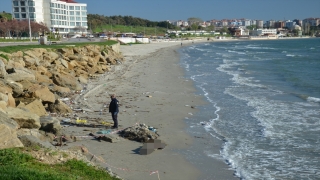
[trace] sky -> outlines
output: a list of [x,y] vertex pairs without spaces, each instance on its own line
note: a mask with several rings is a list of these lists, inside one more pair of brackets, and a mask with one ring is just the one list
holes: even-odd
[[[320,0],[112,0],[74,0],[77,2],[82,3],[86,3],[88,7],[88,13],[93,14],[98,14],[108,16],[116,15],[137,17],[153,21],[178,20],[186,20],[191,17],[199,18],[205,21],[215,19],[219,20],[224,19],[238,19],[243,18],[255,20],[287,20],[300,19],[300,20],[311,17],[316,17],[320,18]],[[12,12],[11,0],[0,0],[0,11]]]

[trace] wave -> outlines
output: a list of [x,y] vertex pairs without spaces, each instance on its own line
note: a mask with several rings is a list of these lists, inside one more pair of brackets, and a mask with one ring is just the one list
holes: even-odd
[[285,56],[294,57],[296,56],[292,54],[288,54]]
[[312,102],[320,103],[320,98],[313,97],[309,97],[308,96],[307,101]]

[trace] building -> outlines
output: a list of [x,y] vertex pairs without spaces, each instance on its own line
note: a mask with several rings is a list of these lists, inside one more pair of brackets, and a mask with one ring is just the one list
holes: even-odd
[[277,28],[284,28],[285,27],[285,23],[282,21],[277,21],[276,23],[275,21],[274,27]]
[[268,20],[270,21],[266,21],[266,27],[269,28],[274,28],[275,26],[275,21],[273,20]]
[[285,26],[287,29],[291,29],[291,30],[295,28],[296,22],[289,20],[285,22]]
[[258,36],[271,35],[275,35],[277,34],[277,30],[275,29],[256,29],[258,30],[253,30],[252,32],[252,36]]
[[73,0],[12,0],[13,10],[13,17],[18,20],[27,20],[29,19],[38,23],[42,23],[48,27],[52,32],[57,32],[57,31],[61,34],[65,34],[77,32],[80,33],[86,33],[88,27],[87,22],[87,5],[84,3],[78,3]]
[[256,20],[256,24],[257,28],[262,28],[263,26],[263,21],[261,20]]

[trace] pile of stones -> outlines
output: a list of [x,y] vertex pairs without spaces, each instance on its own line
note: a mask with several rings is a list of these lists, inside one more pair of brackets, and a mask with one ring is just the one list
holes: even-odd
[[144,124],[137,124],[133,126],[125,129],[122,131],[120,133],[121,136],[130,140],[132,140],[140,142],[146,142],[150,139],[156,139],[160,136],[155,132],[155,129],[153,128],[151,128]]

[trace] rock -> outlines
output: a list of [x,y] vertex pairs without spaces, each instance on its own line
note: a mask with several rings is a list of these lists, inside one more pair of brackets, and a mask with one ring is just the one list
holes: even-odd
[[0,101],[6,101],[4,102],[8,103],[8,95],[7,94],[9,93],[3,94],[5,93],[0,93]]
[[40,65],[40,61],[39,58],[36,57],[24,56],[23,59],[25,63],[26,67],[33,67],[34,65],[36,66]]
[[17,135],[20,136],[24,136],[28,135],[33,136],[43,141],[48,141],[52,142],[54,138],[51,137],[49,133],[47,134],[44,133],[46,132],[40,131],[37,129],[28,129],[22,128],[17,130]]
[[58,85],[63,87],[67,87],[73,90],[82,90],[82,88],[81,84],[77,81],[76,77],[75,77],[70,74],[64,73],[66,74],[59,73],[57,72],[53,74],[53,82]]
[[42,130],[46,132],[52,132],[54,134],[58,134],[61,129],[60,121],[57,118],[49,116],[44,116],[40,117],[40,122],[41,126],[40,130]]
[[23,94],[23,85],[19,83],[13,81],[9,81],[11,82],[8,82],[8,86],[12,88],[13,92],[13,96],[21,96],[19,95]]
[[9,86],[8,86],[6,82],[7,82],[7,81],[0,79],[0,93],[6,94],[9,93],[13,93],[12,88]]
[[83,84],[87,84],[88,83],[88,79],[82,76],[79,76],[78,78],[79,82]]
[[54,86],[49,86],[50,90],[50,91],[54,92],[58,94],[62,94],[69,93],[71,92],[69,88],[67,87],[63,87],[56,85],[52,85]]
[[23,145],[17,137],[16,129],[17,130],[19,126],[15,121],[14,121],[9,118],[5,112],[4,114],[1,110],[0,112],[0,149],[10,148],[15,147],[23,147]]
[[50,91],[48,87],[44,86],[36,85],[31,86],[28,90],[31,94],[32,92],[32,96],[40,99],[45,103],[53,103],[55,102],[55,98],[54,94]]
[[5,65],[3,61],[1,59],[0,61],[0,78],[5,78],[7,74],[5,67]]
[[3,112],[5,112],[7,108],[7,102],[3,101],[0,101],[0,110]]
[[59,59],[61,64],[66,68],[68,68],[68,62],[65,60],[61,58]]
[[53,82],[47,75],[43,75],[40,73],[38,72],[33,73],[35,74],[36,81],[39,83],[46,84],[53,84]]
[[128,139],[130,140],[134,140],[140,142],[146,142],[150,139],[157,139],[158,137],[158,135],[154,132],[149,130],[147,125],[143,124],[138,124],[140,125],[137,125],[127,128],[120,132],[120,133],[123,137]]
[[68,56],[74,54],[74,53],[72,48],[63,48],[56,50],[64,56]]
[[0,137],[1,135],[0,142],[0,149],[3,149],[17,147],[23,147],[23,145],[19,139],[17,137],[16,131],[3,124],[0,124]]
[[3,124],[9,127],[9,128],[17,130],[20,126],[19,126],[17,122],[9,118],[7,114],[4,112],[0,112],[0,124]]
[[50,143],[46,141],[42,141],[34,136],[28,135],[24,135],[26,136],[20,136],[19,138],[22,143],[25,147],[36,147],[47,148],[51,148],[51,149],[55,147]]
[[6,78],[11,80],[14,81],[18,82],[24,80],[35,81],[35,75],[29,70],[25,68],[21,69],[13,69],[13,73],[7,74]]
[[33,83],[27,80],[23,80],[19,82],[23,87],[24,92],[25,91],[28,91],[29,88],[34,85]]
[[55,113],[62,114],[72,113],[72,111],[69,106],[68,106],[60,100],[56,100],[55,103],[50,103],[48,106],[48,108],[51,113]]
[[39,99],[37,99],[32,102],[24,106],[24,108],[29,110],[31,112],[35,114],[36,114],[41,117],[42,116],[47,115],[47,113],[43,105],[41,100]]
[[6,112],[7,112],[9,118],[10,118],[17,122],[21,128],[33,128],[38,129],[42,126],[40,124],[40,120],[39,116],[27,110],[19,109],[21,108],[16,108],[8,107]]
[[112,134],[107,134],[101,137],[101,139],[105,141],[111,142],[112,143],[119,142],[120,141],[119,137],[116,136]]
[[8,95],[8,102],[7,106],[10,107],[16,107],[15,99],[13,97],[11,93],[8,93],[7,97]]

